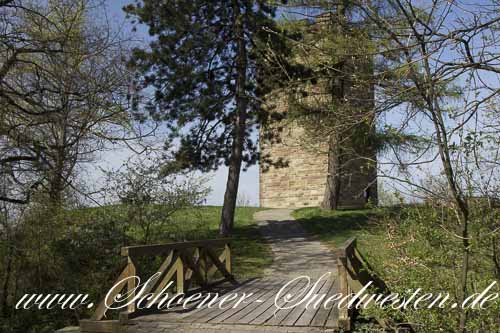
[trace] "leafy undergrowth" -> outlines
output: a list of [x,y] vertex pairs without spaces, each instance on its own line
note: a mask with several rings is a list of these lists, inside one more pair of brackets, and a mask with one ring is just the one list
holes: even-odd
[[[434,207],[427,205],[409,205],[400,207],[363,210],[330,211],[317,208],[307,208],[296,210],[293,214],[303,227],[332,248],[338,247],[349,238],[356,237],[358,241],[358,248],[378,276],[384,280],[391,292],[407,298],[416,290],[420,289],[424,293],[449,295],[452,303],[460,299],[458,278],[462,272],[462,243],[460,237],[456,237],[460,229],[452,210],[441,207]],[[486,221],[498,221],[499,213],[494,210],[471,206],[470,230],[474,241],[470,247],[469,276],[469,292],[483,290],[499,277],[494,259],[491,255],[494,240],[489,237],[491,233]],[[417,332],[453,331],[457,326],[459,315],[459,307],[421,307],[415,310],[411,306],[402,311],[395,310],[390,307],[381,309],[372,307],[361,314],[367,319],[375,317],[388,319],[395,323],[399,322],[410,323]],[[500,301],[496,301],[480,311],[468,311],[467,326],[470,332],[498,332]],[[355,321],[356,332],[372,332],[373,321]]]
[[[15,279],[19,292],[14,298],[19,299],[23,293],[51,294],[55,291],[64,294],[86,293],[93,302],[101,302],[127,263],[125,258],[121,256],[120,249],[125,246],[160,244],[180,241],[218,238],[218,229],[221,212],[221,207],[194,207],[174,211],[162,205],[129,206],[125,205],[110,205],[101,207],[83,208],[57,211],[44,206],[29,212],[19,226],[19,234],[23,236],[18,243],[19,248],[23,249],[15,259],[22,260],[23,267],[15,266],[16,272],[23,272]],[[232,248],[232,268],[237,280],[260,276],[272,260],[270,248],[260,237],[252,216],[259,208],[243,207],[236,209]],[[61,309],[39,310],[34,307],[28,310],[14,312],[8,322],[0,318],[0,332],[33,332],[40,333],[51,332],[63,327],[77,325],[80,318],[90,318],[94,309],[81,308],[73,312]],[[165,259],[165,254],[136,258],[137,272],[143,282],[154,273]],[[0,242],[0,259],[11,253],[6,242]],[[116,318],[116,312],[108,311],[108,319]],[[0,265],[0,271],[4,268],[3,261]]]

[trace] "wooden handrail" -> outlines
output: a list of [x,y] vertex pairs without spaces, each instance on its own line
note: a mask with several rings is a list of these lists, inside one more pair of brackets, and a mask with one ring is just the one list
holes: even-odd
[[179,250],[200,247],[210,247],[223,246],[229,242],[230,242],[230,238],[224,238],[220,239],[212,239],[208,240],[192,241],[180,242],[164,244],[148,245],[130,246],[121,248],[121,255],[126,257],[129,256],[137,257],[151,255],[158,255],[163,254],[175,249]]
[[[127,257],[127,264],[116,281],[113,292],[108,299],[103,299],[92,316],[90,320],[80,320],[80,332],[114,332],[118,326],[127,321],[130,317],[138,314],[135,303],[130,303],[126,311],[119,314],[120,321],[112,320],[103,321],[109,306],[113,303],[114,297],[126,289],[129,297],[133,297],[137,286],[136,279],[128,278],[139,274],[140,267],[137,267],[139,257],[150,256],[167,256],[157,271],[158,277],[154,282],[145,287],[145,292],[153,294],[153,301],[159,295],[170,282],[175,282],[172,289],[176,293],[187,293],[195,286],[202,289],[226,281],[237,284],[232,274],[230,238],[172,243],[166,244],[122,247],[121,255]],[[218,271],[223,278],[216,280],[214,276]],[[218,254],[219,248],[223,248],[222,253]],[[151,306],[155,304],[147,304]]]
[[335,253],[337,257],[344,257],[352,255],[356,249],[357,244],[357,240],[356,237],[352,237],[343,243],[343,245],[336,249],[335,249],[334,253]]
[[[376,289],[378,293],[389,294],[389,289],[382,279],[377,276],[367,261],[357,248],[357,239],[353,237],[344,242],[342,246],[334,250],[338,260],[338,266],[340,290],[343,295],[349,295],[354,292],[355,293],[361,290],[368,282],[372,282],[372,286]],[[352,316],[352,309],[339,309],[339,322],[346,331],[350,331],[350,319]],[[385,328],[392,326],[388,321],[382,318],[375,318],[380,325]],[[403,325],[402,328],[410,332],[414,332],[410,325]]]

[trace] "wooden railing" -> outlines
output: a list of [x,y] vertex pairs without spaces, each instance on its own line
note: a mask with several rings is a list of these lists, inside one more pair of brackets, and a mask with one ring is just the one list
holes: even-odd
[[[355,293],[362,289],[364,285],[371,281],[373,286],[380,292],[386,292],[387,288],[384,282],[376,276],[372,274],[372,270],[368,263],[357,249],[357,242],[356,238],[351,238],[345,242],[342,246],[336,249],[335,253],[338,259],[338,266],[340,290],[343,295],[350,295],[351,293]],[[349,331],[353,312],[353,309],[344,308],[339,310],[339,324],[347,331]],[[386,323],[377,318],[378,323],[385,327]]]
[[[345,242],[342,246],[336,249],[335,253],[338,259],[338,266],[340,290],[343,295],[348,295],[352,293],[356,293],[362,289],[367,283],[372,282],[371,286],[375,289],[377,293],[385,294],[389,294],[389,289],[382,279],[377,276],[372,268],[362,254],[357,248],[357,242],[356,238],[351,238]],[[396,328],[397,332],[413,332],[412,328],[409,324],[400,325],[392,323],[382,318],[375,318],[384,329],[392,331]],[[354,309],[339,309],[339,324],[343,327],[345,331],[349,331]]]
[[[137,279],[128,277],[140,276],[138,269],[138,262],[145,257],[161,257],[165,258],[156,272],[156,277],[152,282],[140,288],[144,288],[143,294],[153,293],[151,299],[155,299],[170,283],[174,293],[186,293],[195,288],[207,289],[211,286],[227,281],[237,284],[232,274],[231,259],[231,251],[229,239],[208,240],[185,242],[157,245],[125,247],[121,249],[121,255],[127,258],[127,265],[116,280],[113,290],[101,301],[90,320],[80,320],[80,332],[119,332],[120,326],[126,323],[128,319],[141,313],[136,307],[135,301],[129,304],[126,311],[119,313],[119,320],[102,320],[106,315],[108,309],[119,294],[126,295],[131,299],[135,296],[135,291],[137,287]],[[221,253],[217,254],[218,249],[222,249]]]

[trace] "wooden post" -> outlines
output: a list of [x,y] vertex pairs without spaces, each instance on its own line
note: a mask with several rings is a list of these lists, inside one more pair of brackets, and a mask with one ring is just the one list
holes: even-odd
[[199,248],[200,252],[200,271],[203,272],[203,276],[205,281],[208,286],[209,282],[209,264],[205,248],[201,247]]
[[[127,257],[128,263],[128,276],[129,278],[127,284],[127,288],[129,293],[129,297],[133,298],[135,297],[136,279],[130,277],[135,277],[136,275],[136,268],[134,263],[132,259],[133,258],[129,256]],[[133,302],[129,304],[127,309],[129,314],[135,312],[135,302]]]
[[[103,299],[92,316],[92,320],[80,320],[80,326],[83,332],[95,332],[122,333],[127,330],[128,322],[137,312],[137,302],[130,302],[125,311],[119,313],[119,320],[105,321],[100,320],[106,315],[107,306],[106,301],[114,299],[118,294],[127,292],[128,299],[134,299],[137,295],[137,258],[169,254],[158,270],[160,274],[157,281],[145,287],[147,292],[153,291],[154,299],[176,276],[176,293],[187,293],[190,289],[190,282],[194,277],[202,288],[207,288],[209,278],[218,271],[225,277],[218,282],[227,280],[236,285],[236,281],[231,274],[232,268],[231,248],[228,239],[204,240],[153,245],[123,247],[120,254],[127,259],[127,263],[116,282],[125,281],[115,287],[110,299]],[[224,247],[223,253],[218,256],[212,249],[219,248]],[[194,249],[194,260],[191,255],[190,249]],[[209,262],[213,263],[212,267]]]
[[207,284],[209,283],[208,278],[208,263],[206,257],[206,253],[203,248],[204,247],[199,247],[198,249],[199,257],[200,255],[199,262],[200,271],[203,272],[203,277],[205,281]]
[[232,273],[231,256],[231,252],[230,245],[231,244],[227,243],[225,245],[225,253],[226,251],[225,262],[226,270],[230,273]]
[[177,262],[176,279],[177,281],[177,290],[176,290],[178,294],[183,293],[184,293],[184,265],[181,256],[179,256],[179,258]]
[[[338,258],[338,262],[339,284],[341,294],[346,297],[350,294],[350,290],[348,282],[348,275],[346,267],[347,267],[347,259],[344,255]],[[339,323],[345,331],[350,331],[350,325],[349,310],[346,306],[346,308],[339,309]]]

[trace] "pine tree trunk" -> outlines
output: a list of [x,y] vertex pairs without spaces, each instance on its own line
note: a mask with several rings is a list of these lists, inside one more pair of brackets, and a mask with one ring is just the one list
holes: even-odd
[[341,176],[341,148],[338,139],[332,136],[329,143],[328,160],[328,170],[327,179],[324,197],[321,206],[324,209],[336,210],[338,208],[340,200]]
[[241,14],[239,4],[237,0],[233,0],[232,3],[235,19],[234,23],[235,35],[237,39],[237,53],[236,66],[237,70],[236,87],[236,115],[234,127],[230,161],[226,188],[219,231],[221,236],[227,236],[231,233],[234,223],[234,217],[237,198],[239,181],[245,135],[247,112],[247,99],[245,91],[246,82],[247,58],[243,22],[243,15]]

